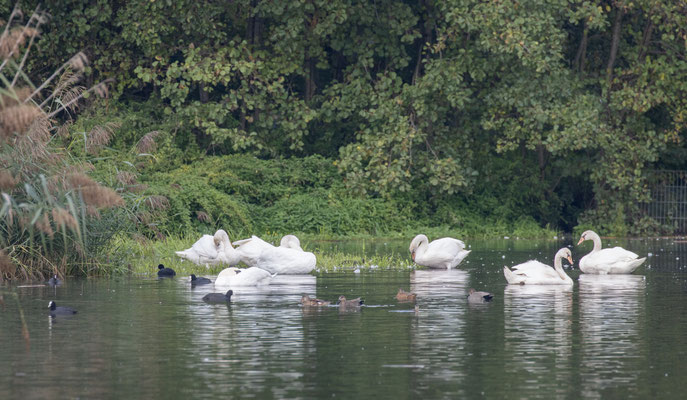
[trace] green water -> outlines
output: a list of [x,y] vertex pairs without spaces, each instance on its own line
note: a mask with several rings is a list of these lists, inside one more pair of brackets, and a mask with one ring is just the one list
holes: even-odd
[[[621,245],[642,255],[653,254],[634,276],[581,276],[577,270],[568,271],[575,281],[574,288],[506,286],[501,270],[503,265],[512,265],[534,258],[548,263],[557,249],[571,240],[542,242],[513,240],[471,242],[472,251],[460,269],[451,271],[400,271],[377,270],[300,277],[278,276],[268,288],[237,290],[229,306],[204,304],[201,299],[212,287],[191,288],[185,276],[163,281],[150,277],[68,280],[59,288],[0,286],[5,305],[0,306],[0,398],[17,399],[76,398],[200,398],[292,398],[303,399],[340,398],[415,399],[496,398],[684,398],[687,350],[687,243],[665,240],[604,241],[604,246]],[[333,301],[340,295],[364,297],[366,305],[358,312],[339,313],[336,306],[316,311],[302,309],[298,303],[302,293]],[[407,252],[407,242],[366,242],[366,252]],[[495,293],[494,301],[486,305],[467,305],[465,296],[470,287]],[[79,310],[76,316],[49,318],[46,306],[50,300]],[[418,293],[419,314],[411,304],[398,304],[393,297],[399,287]],[[17,302],[11,293],[17,293],[30,334],[30,344],[23,339]],[[362,252],[360,244],[322,243],[312,246],[322,251],[336,247]],[[591,244],[573,248],[575,262],[590,249]]]

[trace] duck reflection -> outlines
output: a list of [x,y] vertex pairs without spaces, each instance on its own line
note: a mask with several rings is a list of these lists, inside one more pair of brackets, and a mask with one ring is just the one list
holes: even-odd
[[507,359],[513,360],[515,364],[508,367],[515,375],[522,375],[531,378],[520,380],[518,390],[555,390],[558,386],[570,380],[572,371],[572,331],[573,287],[565,285],[508,285],[504,290],[504,350]]
[[580,369],[583,381],[589,382],[585,385],[584,397],[600,397],[605,388],[636,381],[642,368],[643,363],[640,349],[645,348],[645,338],[641,334],[644,317],[644,295],[646,286],[645,277],[640,275],[596,275],[582,274],[579,278],[579,297],[582,365]]

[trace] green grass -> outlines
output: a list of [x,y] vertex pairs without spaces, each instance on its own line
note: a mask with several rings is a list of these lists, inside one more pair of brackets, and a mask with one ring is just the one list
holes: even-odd
[[[218,274],[224,266],[198,266],[190,262],[179,259],[173,252],[189,248],[203,234],[190,230],[180,234],[170,235],[161,240],[146,239],[140,235],[136,237],[121,235],[114,237],[104,253],[102,266],[96,270],[89,271],[87,275],[111,275],[130,274],[154,276],[160,263],[175,270],[181,276],[187,276],[191,274]],[[501,238],[506,235],[515,238],[543,238],[550,239],[560,233],[549,229],[538,227],[535,223],[525,220],[510,226],[502,225],[482,225],[481,235],[473,230],[471,235],[466,231],[445,226],[408,228],[402,231],[379,235],[374,235],[366,233],[349,235],[339,235],[328,233],[315,233],[289,232],[297,235],[301,240],[305,250],[308,251],[309,243],[316,241],[327,241],[332,240],[405,239],[409,242],[418,233],[424,233],[431,239],[449,236],[459,238],[469,243],[470,239]],[[408,254],[374,255],[365,255],[364,247],[360,253],[347,253],[337,252],[331,253],[315,252],[317,259],[317,267],[315,273],[348,273],[358,269],[362,271],[387,270],[404,270],[418,267],[410,261]],[[257,234],[270,243],[278,243],[283,233],[267,232]],[[232,242],[249,236],[242,232],[228,232]],[[213,234],[208,231],[202,233]]]
[[411,262],[407,255],[398,255],[394,254],[388,255],[378,255],[368,256],[339,253],[329,254],[316,254],[317,258],[317,264],[316,273],[354,273],[355,270],[365,271],[392,270],[401,270],[416,269],[418,266]]
[[[187,276],[191,274],[218,274],[225,266],[199,266],[187,261],[183,261],[176,256],[174,252],[188,248],[199,238],[201,234],[189,233],[181,236],[170,236],[163,240],[134,239],[130,237],[121,236],[113,238],[111,245],[107,252],[107,256],[99,272],[102,275],[132,274],[144,276],[155,276],[158,264],[162,264],[173,269],[181,276]],[[345,272],[353,272],[356,268],[362,271],[371,270],[401,270],[415,268],[406,254],[378,255],[366,256],[361,254],[331,253],[316,252],[317,262],[315,273]],[[277,243],[281,235],[272,234],[263,236],[266,241]],[[310,239],[306,238],[304,244],[307,251],[307,243]],[[240,238],[231,238],[235,240]]]

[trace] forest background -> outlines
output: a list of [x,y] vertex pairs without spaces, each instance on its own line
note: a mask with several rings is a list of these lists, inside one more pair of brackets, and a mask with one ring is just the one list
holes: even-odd
[[[20,2],[24,14],[17,14],[15,1],[0,0],[5,41],[0,58],[7,61],[1,82],[2,166],[0,188],[3,192],[0,261],[5,276],[38,261],[53,269],[80,260],[81,266],[109,262],[113,244],[189,238],[223,227],[232,237],[297,233],[313,237],[441,235],[461,237],[543,236],[592,228],[604,235],[672,234],[676,227],[657,223],[646,214],[654,170],[686,169],[687,153],[684,144],[687,116],[687,2],[666,0],[612,1],[419,0],[202,1],[190,0]],[[33,106],[24,124],[9,126],[29,105]],[[41,140],[33,133],[43,120]]]

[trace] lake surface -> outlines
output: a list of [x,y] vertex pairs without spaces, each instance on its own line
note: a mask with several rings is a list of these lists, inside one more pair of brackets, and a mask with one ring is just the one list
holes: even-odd
[[[396,399],[521,398],[684,398],[687,366],[687,244],[673,239],[604,240],[604,247],[621,245],[643,256],[652,253],[645,264],[633,276],[581,276],[578,270],[568,271],[575,281],[574,288],[507,286],[501,269],[534,258],[552,265],[553,253],[573,240],[530,241],[528,240],[470,241],[472,252],[457,271],[390,271],[379,269],[311,276],[278,276],[268,288],[236,290],[231,305],[207,305],[200,300],[213,286],[191,288],[187,276],[163,281],[148,277],[124,277],[113,279],[72,279],[57,287],[0,286],[3,302],[0,308],[0,399],[83,398],[155,398],[176,399],[276,398],[285,399],[358,398]],[[314,311],[299,306],[302,293],[334,302],[342,293],[350,298],[362,296],[367,304],[358,312],[339,313],[336,306]],[[366,242],[366,252],[407,254],[408,241]],[[465,298],[470,287],[495,293],[494,301],[485,305],[468,305]],[[77,308],[76,316],[49,318],[46,305],[53,299],[60,305]],[[394,296],[399,287],[418,293],[418,314],[410,303],[397,303]],[[322,252],[352,245],[343,243],[319,243],[308,246]],[[575,263],[592,248],[588,242],[572,249]],[[21,304],[31,343],[24,341],[17,299]],[[361,247],[346,247],[353,253]]]

